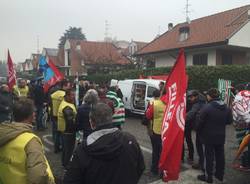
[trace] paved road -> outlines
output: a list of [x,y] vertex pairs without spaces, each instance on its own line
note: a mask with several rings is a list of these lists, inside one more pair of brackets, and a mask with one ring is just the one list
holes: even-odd
[[[147,134],[146,128],[140,123],[140,119],[137,117],[130,117],[126,119],[126,123],[123,128],[123,130],[127,131],[134,135],[137,139],[140,145],[143,152],[144,157],[146,166],[146,169],[143,174],[138,184],[155,183],[153,184],[163,183],[157,177],[153,177],[149,172],[151,160],[151,145],[150,140]],[[232,126],[227,126],[227,142],[225,147],[226,157],[226,163],[225,178],[228,184],[250,184],[250,173],[246,173],[235,170],[231,168],[231,163],[233,159],[234,155],[236,151],[236,146],[235,135],[234,130]],[[52,168],[54,175],[59,178],[62,178],[63,174],[63,168],[61,165],[61,157],[60,153],[56,155],[53,151],[53,144],[51,138],[50,128],[43,132],[37,132],[44,142],[46,154]],[[199,171],[193,170],[187,163],[183,163],[181,169],[180,177],[179,181],[175,182],[169,182],[169,184],[201,184],[204,182],[197,181],[196,177],[199,173]]]

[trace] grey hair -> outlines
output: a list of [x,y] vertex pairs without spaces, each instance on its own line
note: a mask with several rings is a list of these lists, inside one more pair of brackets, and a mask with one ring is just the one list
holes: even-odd
[[97,91],[93,89],[89,89],[86,93],[84,97],[83,96],[83,101],[88,104],[95,104],[97,103],[99,99]]
[[112,124],[112,110],[107,104],[99,102],[91,108],[89,115],[90,120],[92,120],[95,124],[96,127],[99,127],[105,125]]

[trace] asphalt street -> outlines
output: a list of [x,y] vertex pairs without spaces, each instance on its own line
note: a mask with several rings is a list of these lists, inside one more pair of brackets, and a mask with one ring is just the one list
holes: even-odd
[[[126,118],[126,122],[124,126],[123,125],[123,130],[129,132],[136,137],[141,147],[144,157],[146,168],[138,184],[144,184],[148,183],[159,184],[163,182],[159,178],[152,175],[149,170],[151,163],[151,156],[152,150],[150,140],[147,134],[146,127],[141,125],[140,118],[135,116],[131,117]],[[225,179],[227,184],[250,184],[250,172],[244,172],[232,169],[231,165],[237,148],[235,137],[234,127],[230,125],[227,128],[227,135],[225,149],[226,158],[226,162]],[[59,182],[63,178],[63,174],[64,170],[61,164],[61,154],[59,153],[55,154],[53,148],[53,144],[51,134],[50,125],[47,130],[40,132],[36,132],[41,138],[44,144],[45,152],[50,164],[54,174]],[[179,181],[169,182],[169,184],[203,184],[203,182],[198,181],[196,178],[200,172],[191,168],[191,166],[184,161],[181,166],[181,170],[180,177]],[[193,133],[193,140],[195,140],[195,137]]]

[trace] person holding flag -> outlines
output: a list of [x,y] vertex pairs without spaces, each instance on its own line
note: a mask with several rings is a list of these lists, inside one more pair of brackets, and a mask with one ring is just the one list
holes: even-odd
[[65,94],[65,91],[71,87],[69,81],[65,80],[63,80],[64,78],[63,76],[50,59],[47,63],[47,61],[45,56],[41,56],[39,60],[39,71],[43,73],[44,81],[43,89],[46,94],[50,88],[55,85],[59,82],[61,81],[61,89],[57,90],[54,92],[49,96],[51,103],[50,102],[52,115],[51,114],[52,128],[52,135],[54,142],[54,152],[56,153],[60,151],[61,135],[59,131],[57,131],[57,118],[58,110],[59,106],[63,99]]
[[161,152],[162,148],[161,133],[162,122],[164,110],[165,108],[165,104],[160,100],[160,96],[161,94],[160,90],[154,90],[153,93],[154,100],[149,104],[149,106],[146,111],[146,117],[148,120],[152,120],[152,124],[150,124],[150,128],[152,129],[152,135],[150,135],[150,137],[152,145],[152,160],[151,171],[154,175],[158,175],[159,170],[158,166]]
[[167,182],[171,180],[178,180],[180,169],[184,137],[185,118],[186,110],[186,100],[187,78],[185,66],[185,60],[184,51],[182,48],[172,70],[166,81],[166,86],[165,84],[166,91],[166,95],[162,96],[161,100],[163,100],[166,105],[163,118],[161,134],[162,144],[162,150],[159,163],[159,167],[163,175],[163,181]]

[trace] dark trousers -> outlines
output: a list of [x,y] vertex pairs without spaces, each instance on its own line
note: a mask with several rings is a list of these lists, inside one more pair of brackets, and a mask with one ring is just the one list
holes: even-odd
[[63,133],[63,142],[62,159],[62,164],[64,167],[68,167],[67,166],[70,160],[74,150],[75,144],[76,134],[74,133]]
[[43,129],[44,128],[42,120],[43,120],[43,105],[37,105],[36,108],[36,122],[37,130]]
[[158,172],[158,166],[161,152],[162,148],[162,146],[161,135],[156,134],[152,133],[154,134],[150,136],[151,141],[152,145],[152,159],[151,172],[155,173],[156,175]]
[[214,156],[215,158],[216,167],[215,176],[218,178],[222,180],[223,180],[225,165],[224,145],[225,144],[220,144],[216,145],[212,144],[206,144],[205,147],[206,166],[206,172],[209,178],[213,176],[213,170]]
[[202,170],[205,171],[204,166],[204,153],[203,146],[201,142],[200,137],[198,133],[196,133],[196,148],[199,158],[199,163],[201,167]]
[[[185,130],[185,137],[188,149],[188,153],[189,159],[193,160],[194,154],[194,147],[192,139],[192,128],[188,127],[186,127]],[[184,156],[184,150],[183,152],[183,158]]]
[[55,117],[51,117],[52,125],[52,136],[54,143],[54,151],[56,152],[60,151],[60,150],[62,146],[62,136],[61,132],[57,130],[57,118]]

